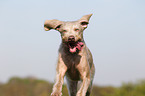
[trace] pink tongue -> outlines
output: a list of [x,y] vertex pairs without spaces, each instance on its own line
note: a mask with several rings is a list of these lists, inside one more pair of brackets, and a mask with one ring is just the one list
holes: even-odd
[[77,46],[73,48],[70,48],[70,52],[72,53],[76,52],[77,48],[78,50],[82,50],[82,46],[85,45],[81,42],[78,42]]
[[76,53],[76,47],[72,48],[70,48],[70,52],[74,53],[75,51]]
[[83,43],[81,42],[79,42],[76,47],[78,50],[82,50]]

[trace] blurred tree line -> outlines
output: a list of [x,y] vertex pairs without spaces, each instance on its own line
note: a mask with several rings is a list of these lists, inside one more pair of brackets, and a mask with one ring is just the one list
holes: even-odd
[[[52,89],[53,84],[47,81],[43,80],[39,80],[31,77],[27,78],[23,78],[13,77],[6,83],[5,84],[1,83],[0,84],[0,96],[50,96]],[[145,96],[145,80],[134,83],[123,83],[121,87],[105,86],[103,87],[94,85],[93,87],[91,96]],[[62,90],[63,96],[68,96],[68,93],[66,85],[63,85],[63,92]]]

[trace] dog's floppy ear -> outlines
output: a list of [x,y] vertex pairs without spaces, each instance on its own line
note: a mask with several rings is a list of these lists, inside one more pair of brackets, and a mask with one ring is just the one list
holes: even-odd
[[63,22],[55,19],[51,20],[46,20],[44,24],[44,27],[45,31],[49,31],[51,29],[59,30],[60,26],[64,23]]
[[79,21],[81,25],[84,29],[87,28],[87,27],[89,23],[89,21],[90,17],[94,14],[88,14],[90,15],[86,15],[82,17]]

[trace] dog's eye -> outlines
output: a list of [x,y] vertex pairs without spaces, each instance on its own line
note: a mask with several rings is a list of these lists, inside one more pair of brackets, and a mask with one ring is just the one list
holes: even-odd
[[76,28],[73,30],[77,32],[80,30]]
[[65,33],[68,31],[66,30],[61,31],[64,33]]

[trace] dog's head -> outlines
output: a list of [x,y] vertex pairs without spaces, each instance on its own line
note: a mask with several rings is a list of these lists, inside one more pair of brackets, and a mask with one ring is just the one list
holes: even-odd
[[89,20],[92,15],[93,14],[88,14],[90,15],[86,15],[84,16],[80,19],[76,21],[69,22],[65,22],[54,19],[55,20],[46,20],[44,24],[44,29],[47,31],[51,30],[49,29],[54,29],[60,32],[62,38],[62,42],[66,44],[68,47],[71,53],[73,53],[77,51],[77,50],[81,50],[83,45],[83,33],[84,29],[86,29],[89,23]]

